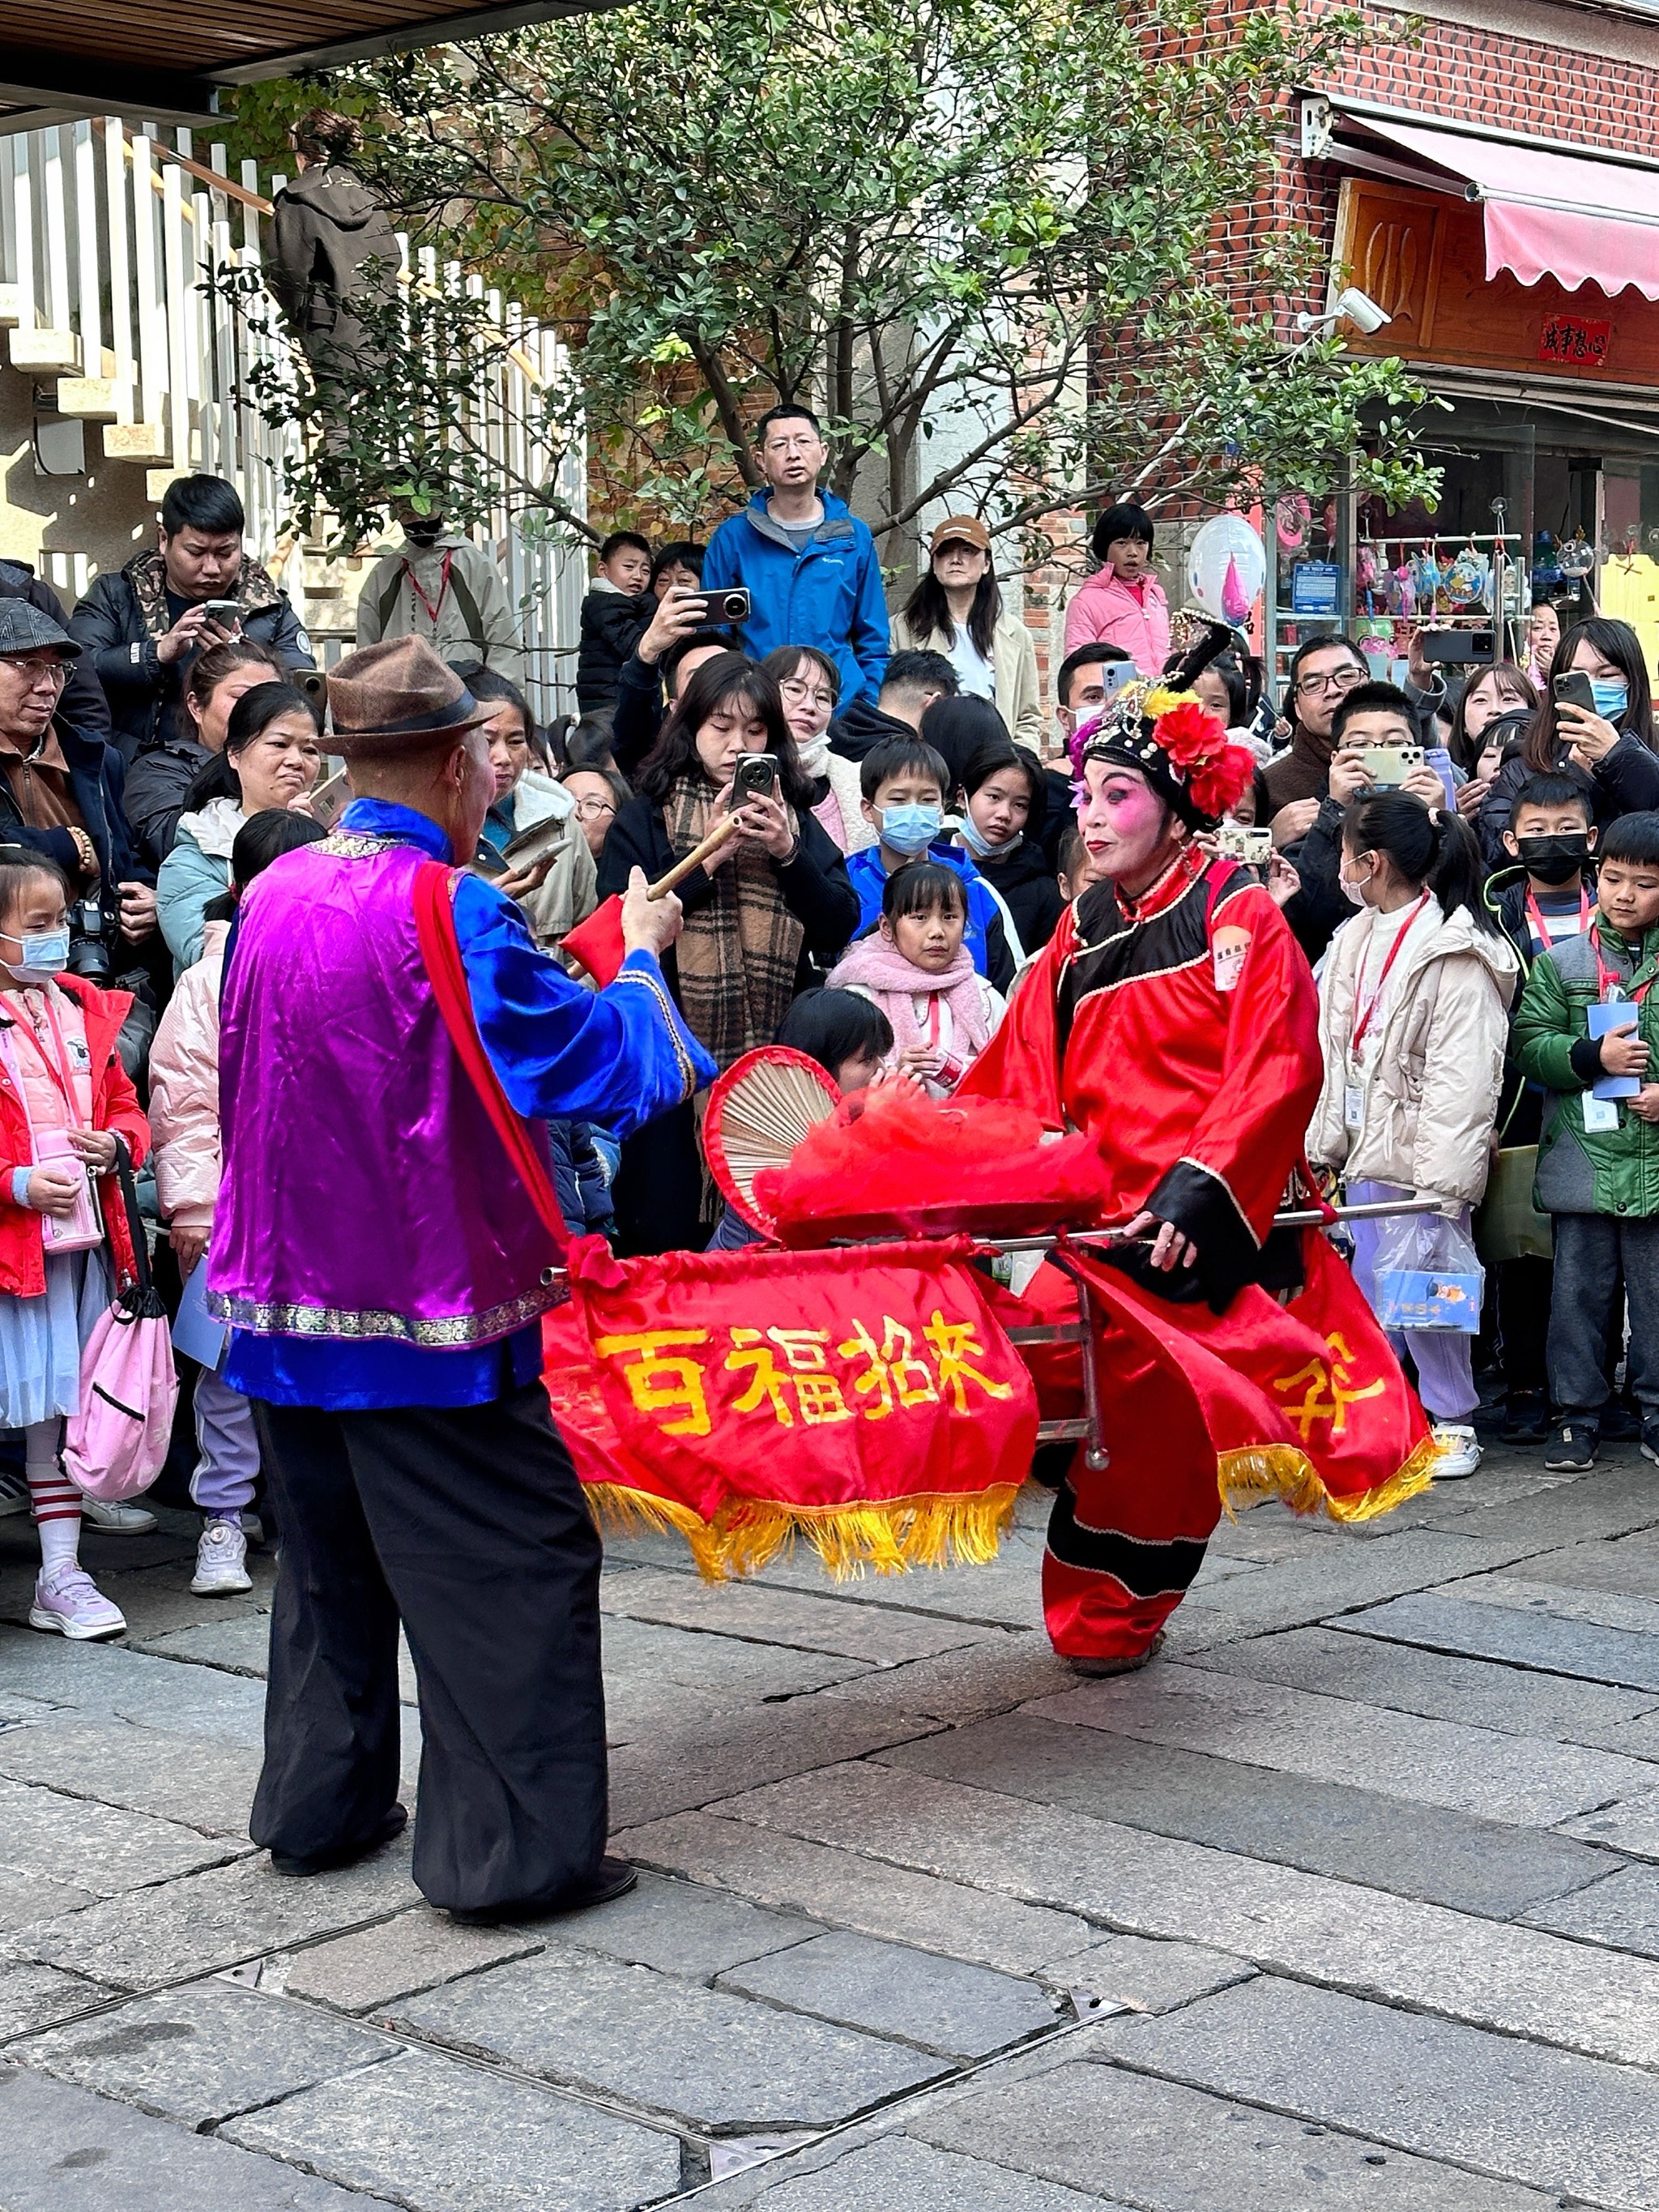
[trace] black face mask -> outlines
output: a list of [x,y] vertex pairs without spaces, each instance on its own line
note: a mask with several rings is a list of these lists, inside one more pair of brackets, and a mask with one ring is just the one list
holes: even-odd
[[428,547],[434,544],[445,527],[441,519],[426,519],[404,525],[404,535],[407,542],[418,546]]
[[1590,853],[1587,832],[1517,836],[1518,856],[1530,875],[1552,886],[1564,884],[1587,865]]

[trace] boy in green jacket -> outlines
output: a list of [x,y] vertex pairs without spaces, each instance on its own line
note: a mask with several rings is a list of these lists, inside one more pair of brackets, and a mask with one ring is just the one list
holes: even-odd
[[[1659,1462],[1659,1080],[1652,1079],[1659,1037],[1659,1002],[1650,988],[1659,975],[1659,812],[1644,811],[1618,818],[1601,836],[1595,912],[1585,933],[1556,944],[1534,962],[1514,1023],[1515,1051],[1525,1076],[1543,1086],[1547,1095],[1535,1188],[1535,1205],[1553,1217],[1555,1260],[1546,1364],[1558,1421],[1545,1460],[1552,1470],[1579,1470],[1595,1463],[1601,1409],[1610,1394],[1603,1362],[1621,1274],[1631,1315],[1626,1365],[1642,1417],[1642,1452]],[[1629,1016],[1598,1038],[1590,1036],[1590,1007],[1627,1001]],[[1603,1076],[1636,1077],[1636,1094],[1613,1101],[1594,1098],[1591,1087]]]

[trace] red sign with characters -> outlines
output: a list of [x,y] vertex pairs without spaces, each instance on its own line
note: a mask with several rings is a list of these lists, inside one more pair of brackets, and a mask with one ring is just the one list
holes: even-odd
[[993,1314],[985,1280],[968,1263],[966,1241],[910,1243],[799,1255],[769,1248],[726,1254],[675,1253],[619,1263],[600,1240],[580,1239],[570,1252],[572,1305],[550,1318],[545,1332],[549,1395],[585,1483],[599,1504],[681,1529],[708,1572],[750,1571],[794,1533],[807,1536],[833,1570],[990,1557],[1030,1463],[1038,1416],[1030,1376]]
[[1540,361],[1569,368],[1600,368],[1607,363],[1613,327],[1610,319],[1589,319],[1563,312],[1554,312],[1545,317],[1539,343],[1538,356]]

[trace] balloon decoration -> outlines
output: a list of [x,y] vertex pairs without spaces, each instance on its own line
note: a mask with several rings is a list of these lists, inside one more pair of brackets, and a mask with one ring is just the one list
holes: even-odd
[[1267,575],[1267,556],[1260,536],[1241,515],[1226,513],[1206,520],[1194,535],[1188,557],[1189,596],[1212,618],[1238,627],[1245,623],[1264,589]]

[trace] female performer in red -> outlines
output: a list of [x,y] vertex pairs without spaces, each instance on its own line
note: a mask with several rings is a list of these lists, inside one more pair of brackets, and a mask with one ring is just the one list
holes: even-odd
[[[1243,1285],[1272,1276],[1271,1222],[1297,1160],[1321,1081],[1316,988],[1306,961],[1275,903],[1247,869],[1206,854],[1195,840],[1235,803],[1250,780],[1253,759],[1189,694],[1139,684],[1119,693],[1106,717],[1074,738],[1079,827],[1098,881],[1068,909],[962,1091],[1031,1105],[1052,1127],[1085,1129],[1097,1140],[1108,1195],[1103,1221],[1125,1224],[1133,1243],[1115,1261],[1158,1298],[1224,1311]],[[1091,1470],[1081,1449],[1054,1504],[1043,1570],[1044,1613],[1055,1649],[1085,1674],[1126,1673],[1153,1656],[1167,1620],[1196,1574],[1220,1510],[1216,1454],[1194,1411],[1161,1387],[1155,1365],[1109,1331],[1099,1344],[1111,1464]],[[1025,1295],[1041,1309],[1075,1311],[1073,1285],[1045,1267]]]

